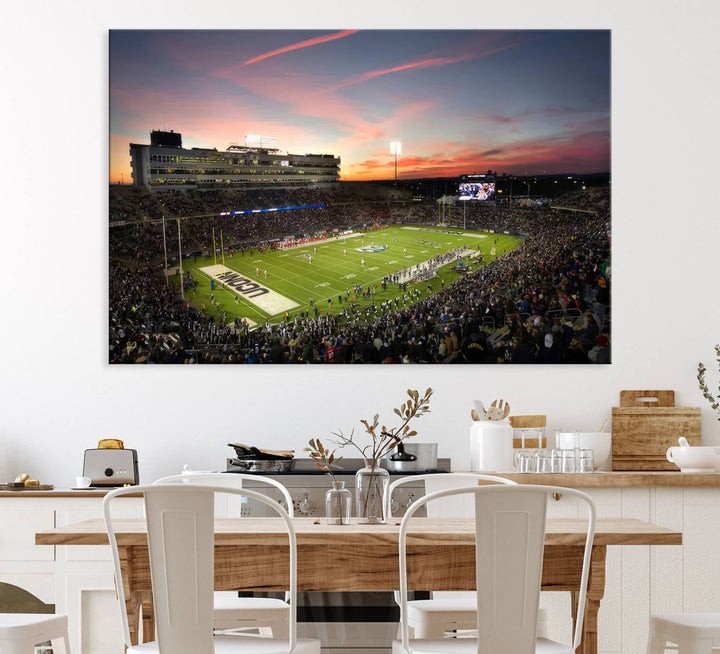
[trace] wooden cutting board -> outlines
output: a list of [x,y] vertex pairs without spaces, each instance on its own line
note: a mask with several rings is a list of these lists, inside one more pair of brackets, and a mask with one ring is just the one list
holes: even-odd
[[20,487],[12,486],[5,484],[0,484],[0,490],[7,491],[21,491],[44,490],[53,490],[54,486],[52,485],[44,484],[25,486]]
[[678,467],[666,460],[666,452],[669,447],[678,446],[678,439],[683,435],[693,447],[701,445],[701,418],[700,407],[674,407],[674,391],[664,390],[629,390],[620,392],[620,407],[612,407],[612,469],[618,471],[667,470],[676,471]]

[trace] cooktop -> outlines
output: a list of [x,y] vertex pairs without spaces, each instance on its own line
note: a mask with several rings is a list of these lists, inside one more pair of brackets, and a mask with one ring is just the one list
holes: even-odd
[[[293,459],[289,470],[281,471],[248,471],[235,466],[235,459],[228,458],[226,472],[276,476],[293,475],[323,475],[328,473],[316,466],[315,461],[309,458],[299,458]],[[338,475],[352,475],[365,466],[364,460],[357,458],[343,458],[339,464],[333,466],[333,474]],[[423,470],[396,472],[390,471],[390,475],[416,475],[436,473],[447,473],[451,471],[451,460],[447,458],[437,458],[437,470]]]

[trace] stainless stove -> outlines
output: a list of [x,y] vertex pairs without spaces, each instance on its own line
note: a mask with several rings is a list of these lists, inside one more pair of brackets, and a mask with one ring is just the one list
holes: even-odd
[[[288,489],[293,500],[295,515],[299,517],[325,516],[325,493],[330,487],[328,476],[310,459],[295,459],[290,470],[279,472],[249,472],[234,465],[234,459],[228,457],[226,472],[270,476],[284,485]],[[415,484],[409,481],[394,492],[391,504],[393,517],[401,517],[414,499],[423,495],[425,491],[424,481],[419,481]],[[333,469],[336,479],[346,482],[346,487],[353,495],[353,504],[355,499],[355,473],[365,465],[362,459],[348,459],[342,458],[342,469]],[[259,502],[249,501],[243,505],[242,514],[246,516],[262,517],[272,515],[271,510]],[[391,482],[400,477],[410,477],[433,472],[441,473],[450,471],[450,459],[438,459],[438,469],[433,471],[423,471],[399,473],[390,472]],[[255,485],[249,482],[247,487],[272,497],[284,504],[280,492],[265,484],[259,483]]]
[[[323,654],[385,654],[390,652],[392,642],[397,636],[399,609],[391,592],[299,592],[298,597],[298,636],[321,639]],[[295,515],[325,517],[325,493],[330,487],[330,481],[311,459],[294,459],[290,470],[281,472],[248,472],[233,465],[234,458],[227,460],[227,473],[239,472],[261,476],[268,475],[286,486],[293,500]],[[400,517],[414,500],[425,493],[425,483],[421,480],[416,483],[408,482],[393,493],[392,512],[394,517]],[[346,486],[355,497],[355,473],[364,466],[363,459],[342,459],[342,470],[333,469],[338,481],[346,481]],[[259,502],[250,500],[242,505],[242,515],[259,517],[271,515],[270,510]],[[438,459],[438,470],[400,473],[390,472],[391,482],[400,477],[410,477],[433,472],[450,472],[450,459]],[[282,504],[282,495],[268,484],[245,482],[245,487],[273,497]],[[428,598],[427,593],[415,592],[414,599]]]

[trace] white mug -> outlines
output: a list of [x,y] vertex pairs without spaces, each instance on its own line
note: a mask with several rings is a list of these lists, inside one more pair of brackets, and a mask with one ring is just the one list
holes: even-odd
[[81,477],[76,477],[76,487],[79,488],[87,488],[91,486],[92,480],[90,477],[79,476]]

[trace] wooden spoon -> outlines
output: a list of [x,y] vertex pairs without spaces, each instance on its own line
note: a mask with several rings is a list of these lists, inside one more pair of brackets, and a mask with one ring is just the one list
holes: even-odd
[[479,415],[477,411],[473,408],[471,411],[471,416],[473,421],[479,421],[481,420]]
[[[503,409],[503,419],[507,418],[509,416],[510,410],[510,405],[506,402]],[[503,401],[501,398],[500,403],[500,407],[502,408]]]
[[510,407],[508,403],[505,403],[503,399],[498,400],[494,400],[487,410],[487,415],[488,419],[498,421],[503,420],[510,414]]

